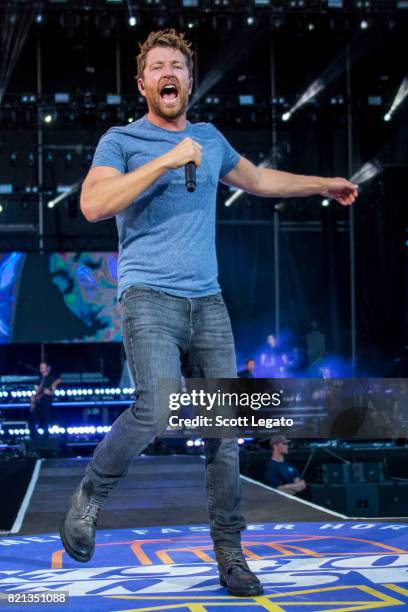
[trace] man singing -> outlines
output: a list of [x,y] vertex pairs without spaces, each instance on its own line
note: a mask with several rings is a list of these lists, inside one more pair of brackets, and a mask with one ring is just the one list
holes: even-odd
[[[118,417],[108,434],[96,449],[84,478],[73,495],[70,507],[61,525],[61,537],[67,553],[77,561],[88,562],[93,554],[97,517],[104,500],[127,470],[132,459],[166,429],[168,414],[155,400],[160,378],[180,379],[182,359],[194,377],[217,378],[236,378],[236,360],[230,322],[217,279],[217,265],[215,247],[215,211],[218,180],[256,195],[268,197],[288,197],[318,195],[335,199],[343,205],[350,205],[357,196],[356,186],[342,178],[331,179],[296,175],[255,166],[237,153],[212,123],[190,123],[185,116],[193,82],[192,45],[172,29],[151,33],[141,47],[137,60],[137,87],[148,103],[148,114],[127,126],[111,128],[101,139],[82,189],[81,208],[88,221],[95,222],[116,216],[119,238],[119,293],[123,314],[123,334],[128,362],[137,385],[135,403]],[[239,510],[240,484],[237,443],[232,439],[208,439],[205,443],[205,463],[210,527],[221,583],[234,596],[255,596],[263,592],[260,582],[249,569],[241,550],[241,532],[245,527],[245,520]],[[184,167],[189,161],[197,165],[196,188],[193,193],[186,192]]]

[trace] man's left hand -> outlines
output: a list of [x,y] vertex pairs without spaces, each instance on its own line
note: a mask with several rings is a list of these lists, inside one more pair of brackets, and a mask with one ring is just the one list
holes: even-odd
[[329,178],[324,180],[325,183],[323,189],[320,193],[320,195],[326,198],[334,199],[341,204],[345,206],[351,205],[354,202],[358,195],[358,186],[343,178]]

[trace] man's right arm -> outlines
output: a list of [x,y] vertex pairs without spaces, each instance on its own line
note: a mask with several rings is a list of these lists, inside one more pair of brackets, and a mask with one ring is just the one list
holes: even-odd
[[118,170],[109,166],[94,166],[89,172],[82,186],[80,205],[83,213],[88,221],[94,222],[110,218],[125,209],[143,192],[163,174],[167,171],[184,165],[193,160],[197,166],[201,164],[201,146],[190,138],[186,138],[166,153],[131,172],[123,174]]

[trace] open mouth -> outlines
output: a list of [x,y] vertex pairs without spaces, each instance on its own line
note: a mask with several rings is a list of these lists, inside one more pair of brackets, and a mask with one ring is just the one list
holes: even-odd
[[161,88],[160,92],[160,96],[163,100],[168,101],[175,101],[178,97],[178,91],[177,87],[173,84],[166,84]]

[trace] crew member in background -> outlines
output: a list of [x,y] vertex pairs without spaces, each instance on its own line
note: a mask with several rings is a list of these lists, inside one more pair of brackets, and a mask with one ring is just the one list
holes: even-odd
[[254,378],[253,372],[255,367],[255,360],[251,358],[248,358],[245,363],[245,368],[242,370],[238,372],[238,377],[243,378]]
[[272,487],[289,494],[294,495],[302,491],[306,488],[306,482],[300,478],[299,470],[296,467],[285,460],[285,456],[288,452],[289,441],[283,435],[277,434],[271,437],[270,444],[272,452],[272,456],[268,461],[265,468],[264,477],[265,483]]
[[42,361],[39,366],[39,370],[40,374],[38,382],[35,388],[35,394],[31,397],[30,418],[29,416],[31,435],[36,436],[38,428],[44,429],[44,435],[48,437],[48,430],[53,394],[60,380],[51,374],[51,366],[47,361]]
[[260,365],[262,369],[262,376],[269,378],[275,378],[284,377],[288,363],[288,358],[286,354],[280,353],[276,336],[272,334],[269,334],[266,339],[263,351],[260,358]]

